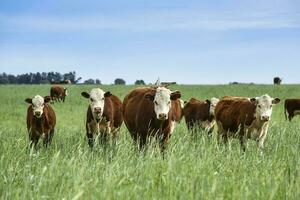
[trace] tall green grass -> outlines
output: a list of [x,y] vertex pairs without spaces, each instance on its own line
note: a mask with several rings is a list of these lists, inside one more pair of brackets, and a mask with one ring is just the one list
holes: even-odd
[[[271,124],[267,138],[263,155],[258,154],[255,142],[249,141],[246,153],[241,152],[239,142],[231,139],[228,146],[219,145],[215,137],[210,138],[200,131],[196,135],[192,135],[188,132],[183,120],[176,128],[172,136],[164,158],[155,142],[150,146],[146,152],[137,151],[125,126],[122,127],[120,136],[116,146],[105,149],[98,145],[92,151],[88,147],[85,134],[85,114],[89,102],[79,94],[85,90],[89,90],[94,86],[69,86],[69,95],[64,104],[58,103],[53,105],[57,118],[57,125],[52,146],[46,149],[41,146],[37,152],[28,148],[29,141],[25,123],[27,106],[24,100],[37,94],[45,95],[49,94],[50,85],[36,85],[32,86],[16,85],[0,86],[0,199],[7,199],[256,199],[300,199],[300,132],[299,119],[295,118],[291,123],[285,121],[283,111],[283,99],[291,97],[299,97],[299,85],[278,86],[254,85],[184,86],[172,86],[172,89],[181,90],[184,100],[194,97],[202,99],[227,95],[246,96],[252,97],[267,93],[281,98],[282,102],[274,107]],[[122,98],[135,86],[100,86],[105,90],[109,90]]]

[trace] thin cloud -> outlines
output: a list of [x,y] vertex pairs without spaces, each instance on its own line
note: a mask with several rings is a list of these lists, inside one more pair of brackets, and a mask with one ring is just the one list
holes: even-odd
[[177,30],[181,31],[188,30],[197,30],[220,31],[236,29],[268,29],[291,28],[300,28],[300,13],[280,12],[262,12],[240,13],[229,12],[217,13],[201,13],[194,11],[153,11],[155,12],[138,13],[126,15],[112,16],[100,15],[78,16],[71,17],[69,16],[60,17],[50,16],[8,16],[4,15],[0,16],[0,20],[2,28],[10,30],[43,31],[52,31],[56,32],[77,31],[117,30],[130,31],[164,31]]

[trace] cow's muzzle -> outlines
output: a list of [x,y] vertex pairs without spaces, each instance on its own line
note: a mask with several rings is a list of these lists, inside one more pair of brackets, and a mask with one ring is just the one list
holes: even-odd
[[167,114],[163,113],[161,113],[158,115],[158,119],[161,120],[166,120],[167,118]]

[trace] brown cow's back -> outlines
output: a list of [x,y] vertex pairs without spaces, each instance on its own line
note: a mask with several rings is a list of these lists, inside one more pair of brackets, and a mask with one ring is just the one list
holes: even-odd
[[228,98],[222,98],[217,105],[215,109],[215,116],[217,123],[221,122],[224,130],[232,132],[237,132],[239,127],[239,125],[245,125],[250,126],[254,120],[256,118],[254,117],[255,111],[255,105],[252,103],[246,98],[230,98],[226,97]]
[[300,113],[300,99],[286,99],[284,104],[284,108],[285,118],[287,119],[286,111],[288,114],[288,118],[290,122],[295,115],[299,115]]
[[200,101],[194,98],[191,98],[186,104],[183,109],[184,113],[185,120],[188,127],[188,128],[192,128],[195,124],[201,122],[199,121],[204,121],[209,120],[207,121],[212,121],[213,119],[209,114],[209,105],[208,103],[204,101]]

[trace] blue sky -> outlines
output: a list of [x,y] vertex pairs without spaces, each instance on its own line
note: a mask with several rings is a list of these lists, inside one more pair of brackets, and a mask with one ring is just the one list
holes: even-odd
[[300,0],[217,0],[213,1],[195,0],[188,1],[176,0],[130,0],[102,1],[62,0],[58,1],[46,0],[0,0],[0,71],[14,74],[43,71],[58,71],[62,73],[75,70],[83,79],[92,78],[98,78],[104,83],[112,83],[115,78],[124,78],[128,83],[132,83],[137,79],[143,79],[147,82],[154,82],[159,76],[162,81],[175,81],[188,84],[206,84],[227,83],[232,81],[266,83],[270,83],[275,75],[283,78],[285,83],[300,83],[299,77],[300,71]]

